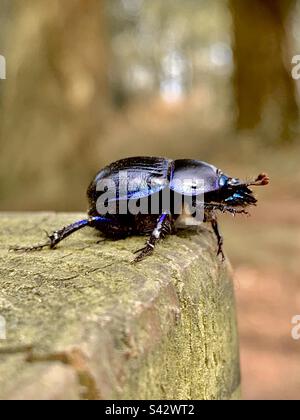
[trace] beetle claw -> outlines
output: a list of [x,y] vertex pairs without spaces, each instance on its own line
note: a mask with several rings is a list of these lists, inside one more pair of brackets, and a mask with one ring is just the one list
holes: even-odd
[[218,246],[218,250],[217,254],[218,258],[220,255],[223,263],[224,261],[225,263],[226,259],[223,249],[223,240],[224,239],[220,238]]
[[220,255],[223,263],[227,260],[226,259],[225,254],[224,253],[222,249],[220,250],[219,251],[217,255],[219,257]]
[[136,254],[140,254],[131,262],[134,264],[140,262],[146,258],[148,256],[152,255],[154,251],[154,245],[148,241],[147,245],[141,249],[138,250],[133,253]]
[[50,235],[45,229],[44,231],[48,239],[49,240],[45,243],[27,247],[14,246],[9,248],[9,251],[12,251],[20,253],[26,253],[42,251],[43,249],[48,247],[53,248],[53,242],[52,235]]
[[17,246],[11,247],[10,246],[9,251],[12,251],[20,253],[28,253],[37,251],[41,251],[45,248],[50,246],[52,245],[48,242],[49,243],[41,244],[29,247],[21,247]]

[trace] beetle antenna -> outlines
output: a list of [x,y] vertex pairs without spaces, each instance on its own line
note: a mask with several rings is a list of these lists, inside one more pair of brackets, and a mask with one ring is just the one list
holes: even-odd
[[265,186],[269,184],[270,182],[270,177],[265,173],[260,173],[257,178],[253,181],[246,183],[246,186]]

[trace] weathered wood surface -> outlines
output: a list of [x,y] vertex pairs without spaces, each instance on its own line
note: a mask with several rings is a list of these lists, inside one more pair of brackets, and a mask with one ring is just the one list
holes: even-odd
[[143,245],[145,238],[133,238],[115,242],[107,241],[99,243],[97,233],[89,229],[80,232],[67,240],[55,250],[28,254],[9,252],[10,245],[28,245],[43,240],[43,229],[50,231],[79,218],[79,214],[0,214],[0,317],[6,321],[7,340],[0,340],[0,399],[180,399],[230,399],[239,397],[239,360],[233,286],[227,265],[216,259],[216,238],[204,227],[199,233],[185,232],[167,239],[159,245],[154,256],[137,265],[130,264],[135,250]]

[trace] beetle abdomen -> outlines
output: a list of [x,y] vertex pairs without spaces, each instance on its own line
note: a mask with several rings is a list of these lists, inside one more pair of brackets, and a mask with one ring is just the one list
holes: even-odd
[[[170,180],[173,170],[173,161],[169,159],[157,157],[133,157],[120,160],[109,165],[100,171],[90,185],[88,189],[88,197],[91,211],[95,213],[96,207],[96,202],[103,192],[99,186],[103,181],[108,180],[114,183],[116,195],[113,199],[117,201],[126,200],[132,198],[137,199],[147,197],[162,190],[169,185]],[[119,185],[124,179],[127,184],[124,192],[124,185]]]

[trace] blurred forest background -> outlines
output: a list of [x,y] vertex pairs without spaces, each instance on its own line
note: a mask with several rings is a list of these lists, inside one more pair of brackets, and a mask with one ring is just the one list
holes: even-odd
[[299,124],[300,84],[292,78],[292,58],[300,53],[300,0],[53,0],[0,0],[0,52],[7,60],[7,80],[0,80],[0,210],[34,210],[81,211],[86,209],[85,191],[90,179],[101,167],[114,160],[131,155],[161,155],[173,158],[188,157],[209,161],[230,174],[242,177],[256,175],[261,171],[270,172],[272,186],[259,192],[261,202],[251,219],[223,220],[227,249],[234,266],[239,315],[244,398],[300,399],[300,343],[291,339],[291,318],[300,312],[300,271],[299,266],[300,234],[299,214],[300,210]]

